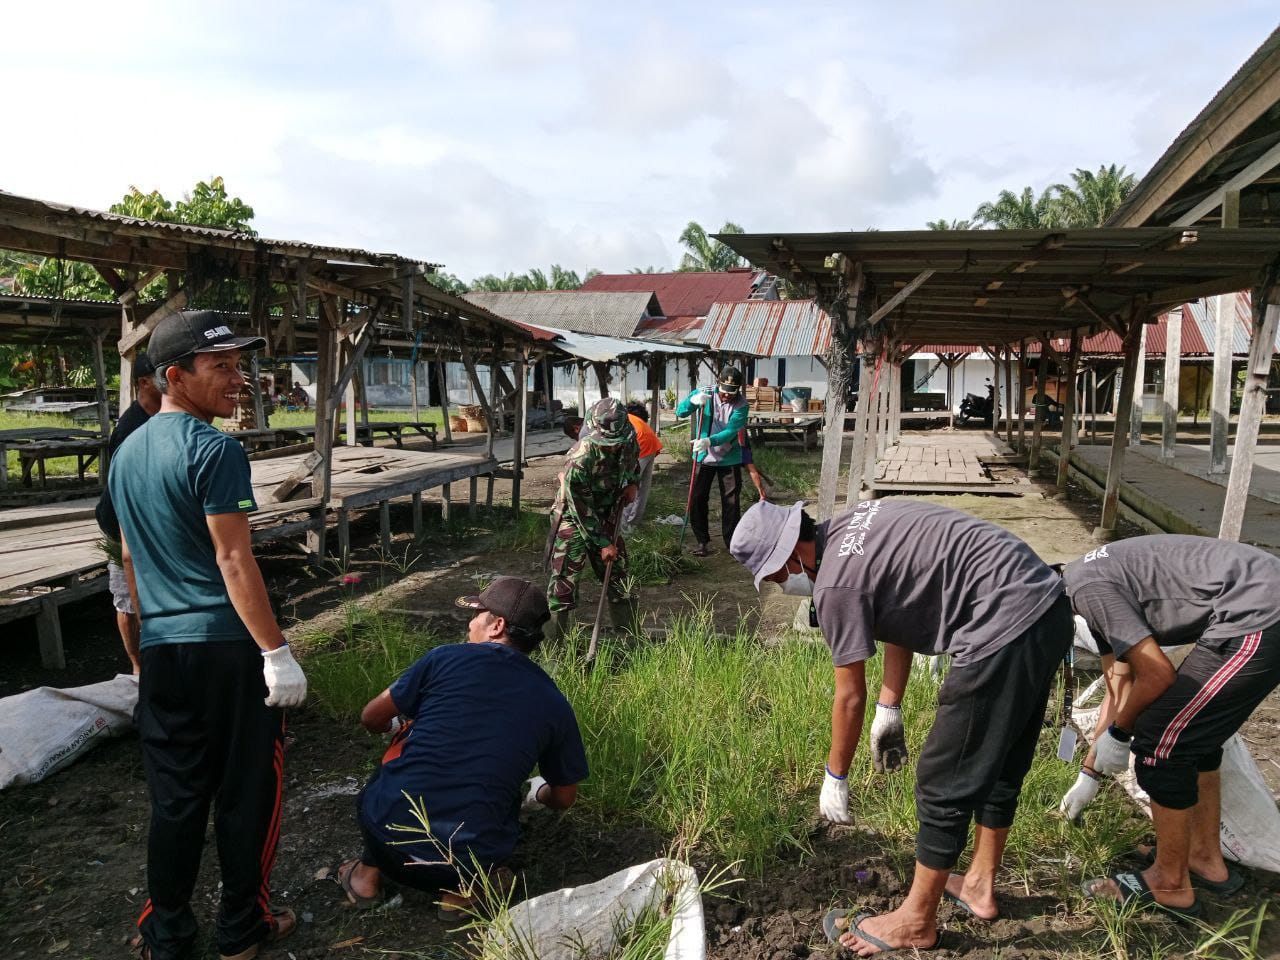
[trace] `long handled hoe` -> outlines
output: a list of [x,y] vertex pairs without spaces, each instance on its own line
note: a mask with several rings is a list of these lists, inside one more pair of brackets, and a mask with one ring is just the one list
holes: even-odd
[[[677,548],[682,550],[684,536],[688,525],[693,490],[699,464],[695,455],[691,454],[691,475],[684,516]],[[695,439],[700,438],[702,431],[703,408],[700,406],[696,408],[694,416],[696,424],[694,431]]]
[[[588,663],[594,661],[596,655],[603,611],[608,593],[614,560],[610,559],[606,562],[600,597],[598,603],[592,632],[586,657]],[[616,548],[620,532],[621,499],[613,512],[613,534],[611,545]]]

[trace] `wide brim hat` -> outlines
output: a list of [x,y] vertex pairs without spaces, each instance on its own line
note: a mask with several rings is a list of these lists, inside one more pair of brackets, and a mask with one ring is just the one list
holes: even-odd
[[753,574],[755,588],[759,591],[762,580],[783,568],[798,543],[805,501],[798,501],[790,507],[784,507],[765,501],[760,501],[747,510],[736,527],[730,546],[731,555]]

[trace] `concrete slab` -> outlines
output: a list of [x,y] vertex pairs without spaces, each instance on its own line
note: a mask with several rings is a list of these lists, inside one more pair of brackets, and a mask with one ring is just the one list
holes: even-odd
[[[1250,487],[1250,496],[1280,504],[1280,444],[1259,444],[1255,450],[1254,465]],[[1174,467],[1191,475],[1225,487],[1229,473],[1213,475],[1208,472],[1209,458],[1209,448],[1204,445],[1180,443],[1174,447]],[[1161,451],[1159,444],[1144,442],[1141,446],[1129,450],[1159,463]],[[1228,472],[1234,452],[1234,443],[1228,447]]]

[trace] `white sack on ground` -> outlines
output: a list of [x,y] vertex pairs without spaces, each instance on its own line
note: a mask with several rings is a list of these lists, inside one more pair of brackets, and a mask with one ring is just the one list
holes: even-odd
[[642,909],[660,900],[667,900],[673,909],[670,937],[665,950],[665,960],[705,960],[705,936],[703,910],[696,871],[686,864],[668,858],[630,867],[591,884],[562,889],[523,901],[510,909],[508,921],[489,930],[509,956],[553,960],[577,960],[584,956],[606,956],[613,946],[615,929],[626,926]]
[[122,674],[109,681],[73,688],[42,687],[0,699],[0,790],[14,784],[35,783],[70,764],[104,738],[119,735],[133,728],[132,715],[138,696],[137,677]]
[[[1280,810],[1239,734],[1233,736],[1224,744],[1221,771],[1221,807],[1220,840],[1224,856],[1247,866],[1280,873]],[[1150,799],[1138,785],[1132,767],[1116,779],[1150,817]],[[1091,741],[1100,707],[1073,709],[1073,720],[1086,741]],[[1100,680],[1085,691],[1081,698],[1085,703],[1101,686]]]

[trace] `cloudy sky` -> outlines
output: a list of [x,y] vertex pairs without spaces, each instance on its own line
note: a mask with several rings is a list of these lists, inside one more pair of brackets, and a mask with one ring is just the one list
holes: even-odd
[[534,4],[460,0],[86,2],[6,4],[0,80],[8,95],[0,162],[0,190],[105,209],[131,185],[177,197],[197,180],[217,174],[258,212],[254,223],[265,236],[373,248],[440,262],[464,278],[557,263],[576,270],[675,265],[681,228],[692,218],[711,228],[731,219],[751,231],[916,228],[937,217],[964,217],[1002,188],[1043,187],[1079,168],[1115,162],[1141,174],[1277,24],[1275,1],[1119,0],[1049,3],[922,0],[856,0],[839,3],[609,3],[550,0]]

